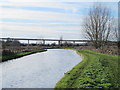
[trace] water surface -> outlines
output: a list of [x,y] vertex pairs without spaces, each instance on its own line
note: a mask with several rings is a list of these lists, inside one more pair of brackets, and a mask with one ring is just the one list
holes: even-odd
[[38,53],[26,56],[16,59],[11,60],[6,62],[1,63],[0,66],[2,66],[2,87],[5,88],[54,88],[54,87],[59,80],[63,77],[64,73],[71,69],[76,65],[82,60],[81,56],[79,56],[76,52],[71,50],[57,49],[49,49],[48,51],[40,53]]

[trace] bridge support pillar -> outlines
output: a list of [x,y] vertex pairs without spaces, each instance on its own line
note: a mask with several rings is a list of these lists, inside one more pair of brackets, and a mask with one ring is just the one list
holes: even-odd
[[59,39],[58,44],[60,47],[60,41]]
[[45,40],[43,40],[43,45],[45,45]]
[[73,45],[75,46],[75,41],[73,41]]
[[28,41],[28,47],[29,45],[29,39]]
[[60,39],[58,42],[59,47],[62,43],[62,41]]
[[62,41],[60,43],[62,46]]

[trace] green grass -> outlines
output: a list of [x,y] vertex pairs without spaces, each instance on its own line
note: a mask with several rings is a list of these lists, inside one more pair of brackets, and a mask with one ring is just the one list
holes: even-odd
[[39,50],[29,51],[25,52],[12,54],[5,56],[0,57],[0,59],[3,61],[1,62],[13,59],[22,57],[28,55],[39,52],[48,51],[46,49],[43,49]]
[[83,60],[69,71],[65,73],[64,77],[56,84],[55,88],[118,88],[120,85],[119,86],[118,71],[118,56],[115,56],[99,53],[88,50],[83,50],[73,49],[76,50],[78,54],[82,55],[84,57]]

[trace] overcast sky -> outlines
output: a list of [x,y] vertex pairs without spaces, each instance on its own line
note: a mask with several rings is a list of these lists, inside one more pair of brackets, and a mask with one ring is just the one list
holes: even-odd
[[[83,19],[87,14],[90,8],[93,4],[93,1],[99,1],[97,0],[92,0],[88,2],[88,0],[83,0],[84,2],[81,0],[40,0],[1,0],[0,7],[0,30],[2,33],[2,37],[6,37],[29,38],[60,38],[62,35],[64,39],[84,39],[84,35],[82,29],[82,21]],[[98,0],[100,1],[106,6],[112,10],[112,14],[116,19],[118,16],[118,0],[109,0],[102,2],[102,0]]]

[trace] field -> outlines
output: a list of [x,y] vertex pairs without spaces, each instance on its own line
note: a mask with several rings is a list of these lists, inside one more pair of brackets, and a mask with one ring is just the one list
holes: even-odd
[[29,55],[35,53],[39,52],[48,51],[45,49],[41,49],[39,50],[29,51],[18,53],[10,54],[5,56],[1,56],[0,58],[2,62],[13,59],[22,57],[23,56]]
[[116,88],[120,87],[119,83],[118,64],[118,56],[114,56],[105,54],[99,53],[93,51],[87,50],[77,49],[73,49],[77,51],[77,53],[81,55],[82,57],[83,55],[83,60],[69,71],[65,73],[64,77],[56,84],[55,88]]

